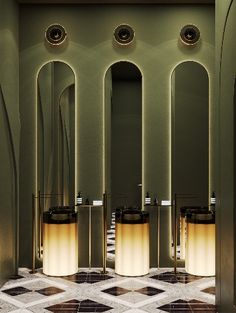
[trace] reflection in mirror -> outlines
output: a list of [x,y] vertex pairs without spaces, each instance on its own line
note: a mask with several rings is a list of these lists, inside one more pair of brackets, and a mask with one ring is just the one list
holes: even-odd
[[114,64],[110,67],[106,73],[105,80],[105,121],[106,127],[105,142],[106,140],[105,149],[106,149],[105,156],[105,186],[108,193],[108,225],[110,225],[111,219],[111,214],[119,207],[141,207],[141,195],[142,191],[140,186],[142,181],[142,78],[141,73],[135,65],[129,62],[122,61]]
[[51,62],[44,65],[41,69],[38,76],[38,88],[37,141],[37,174],[38,188],[42,194],[52,194],[57,195],[42,200],[41,205],[43,206],[42,210],[45,210],[52,206],[69,205],[74,205],[75,193],[75,175],[74,173],[75,167],[75,78],[72,69],[64,63],[60,62]]
[[[171,81],[172,123],[172,194],[190,194],[196,196],[191,199],[182,197],[177,200],[177,208],[179,213],[182,207],[197,206],[208,207],[209,183],[209,176],[208,172],[209,166],[209,85],[208,74],[203,66],[195,62],[188,61],[180,64],[175,68],[172,74]],[[184,258],[184,250],[180,251],[181,238],[184,238],[184,229],[180,229],[178,221],[177,223],[178,227],[177,236],[177,241],[178,249],[177,258]],[[174,234],[174,230],[172,227],[172,234]]]

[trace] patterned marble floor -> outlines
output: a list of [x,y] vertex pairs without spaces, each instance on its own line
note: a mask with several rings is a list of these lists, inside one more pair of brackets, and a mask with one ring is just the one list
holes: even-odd
[[89,271],[86,269],[81,269],[77,274],[66,277],[46,277],[40,270],[35,274],[29,274],[30,270],[21,268],[18,273],[22,276],[17,279],[8,281],[0,290],[0,312],[28,313],[32,312],[39,313],[43,312],[66,313],[86,312],[137,313],[152,312],[150,313],[173,312],[183,313],[194,312],[215,313],[215,280],[213,277],[203,278],[189,275],[185,273],[183,269],[179,269],[178,275],[174,275],[171,269],[151,269],[149,275],[134,278],[130,277],[123,277],[116,275],[112,269],[108,269],[107,274],[103,275],[99,269],[93,269]]
[[[154,313],[168,312],[175,313],[191,313],[195,312],[208,313],[216,313],[215,302],[215,278],[211,277],[205,278],[189,275],[185,273],[184,269],[178,269],[177,275],[174,274],[172,269],[167,268],[157,269],[151,269],[148,275],[140,277],[123,277],[115,274],[113,269],[108,269],[106,275],[102,274],[100,269],[81,269],[77,274],[65,277],[49,277],[43,274],[41,269],[34,274],[30,274],[30,270],[25,268],[20,268],[18,279],[8,281],[0,290],[0,313],[14,312],[15,313],[40,313],[44,312],[63,313],[91,312],[132,313],[143,313],[147,312]],[[108,231],[107,258],[113,261],[115,256],[115,217],[113,213],[111,227]]]

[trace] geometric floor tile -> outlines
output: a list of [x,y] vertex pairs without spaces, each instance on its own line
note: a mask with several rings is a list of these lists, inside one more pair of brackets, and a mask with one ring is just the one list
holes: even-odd
[[150,278],[166,282],[173,284],[180,283],[187,284],[196,280],[203,278],[204,277],[191,275],[190,274],[182,272],[177,272],[176,274],[173,272],[165,272],[157,275],[151,276],[150,277]]
[[10,279],[11,280],[16,280],[24,278],[23,276],[19,275],[13,275],[15,276],[11,276]]
[[113,278],[114,277],[109,276],[109,275],[96,272],[80,272],[73,275],[62,277],[65,279],[73,282],[79,284],[83,283],[87,283],[91,284],[106,280]]
[[159,294],[163,292],[164,292],[166,291],[157,288],[146,286],[148,287],[146,287],[136,290],[135,291],[142,294],[149,296],[153,296]]
[[51,312],[57,313],[61,312],[62,313],[67,313],[86,312],[105,312],[112,309],[113,308],[88,299],[86,300],[79,301],[75,299],[73,299],[68,301],[58,304],[47,307],[45,308]]
[[208,288],[207,288],[203,290],[200,291],[207,293],[214,295],[215,295],[215,287],[210,287]]
[[16,296],[21,295],[32,291],[24,287],[13,287],[15,288],[6,289],[1,291],[11,296]]
[[18,308],[12,304],[0,299],[0,312],[4,312],[3,313],[7,312],[11,312],[16,310]]
[[115,296],[119,296],[125,294],[129,292],[130,292],[132,291],[121,287],[116,286],[111,288],[109,288],[101,291],[111,295]]
[[[215,281],[214,277],[207,277],[201,278],[184,273],[184,269],[178,269],[179,273],[175,276],[172,269],[151,269],[150,274],[139,277],[127,277],[116,275],[113,269],[107,268],[107,274],[102,274],[100,269],[81,269],[79,273],[65,277],[55,277],[45,276],[40,269],[36,274],[29,274],[29,269],[20,269],[19,272],[24,278],[17,280],[9,280],[0,290],[0,313],[44,313],[48,312],[59,313],[94,312],[123,313],[153,313],[157,312],[184,313],[215,313],[216,311],[214,304],[215,299],[214,288]],[[188,284],[191,280],[194,283]]]
[[44,289],[35,290],[36,292],[46,296],[49,296],[54,295],[65,291],[59,288],[50,286],[51,287],[42,288]]
[[180,299],[169,303],[157,308],[166,312],[177,313],[190,313],[194,312],[209,313],[216,313],[216,310],[215,305],[210,304],[193,299],[193,300],[188,301]]

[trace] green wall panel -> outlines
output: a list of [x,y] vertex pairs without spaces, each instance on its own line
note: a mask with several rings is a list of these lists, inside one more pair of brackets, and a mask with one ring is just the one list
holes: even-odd
[[[51,60],[60,60],[70,65],[75,72],[76,80],[76,117],[78,130],[77,135],[77,165],[76,169],[77,187],[92,199],[101,199],[105,184],[104,173],[104,105],[105,91],[104,82],[105,74],[110,65],[118,61],[129,61],[137,65],[143,75],[142,106],[142,113],[143,171],[142,176],[143,192],[157,193],[160,199],[170,198],[171,194],[170,170],[171,142],[171,120],[170,85],[171,73],[177,64],[187,60],[192,60],[200,63],[209,71],[210,93],[210,110],[214,99],[212,84],[214,72],[214,6],[180,6],[149,5],[137,6],[107,5],[101,6],[71,5],[52,6],[36,5],[21,5],[20,14],[20,93],[22,128],[21,147],[21,174],[21,225],[28,225],[26,229],[22,227],[21,236],[22,246],[21,265],[30,265],[30,237],[25,235],[29,233],[31,226],[31,193],[37,190],[35,173],[36,161],[35,141],[36,95],[36,86],[37,74],[41,66]],[[63,47],[53,48],[46,46],[44,39],[44,32],[47,26],[55,22],[64,25],[68,33],[68,41]],[[128,23],[134,28],[136,36],[133,44],[129,47],[119,47],[113,41],[112,37],[114,28],[121,23]],[[179,32],[183,25],[192,23],[200,27],[202,38],[200,44],[195,48],[183,46],[179,40]],[[172,265],[169,255],[170,249],[170,239],[169,228],[165,225],[170,223],[170,214],[168,210],[163,211],[163,229],[163,265]],[[26,170],[28,175],[24,176]]]

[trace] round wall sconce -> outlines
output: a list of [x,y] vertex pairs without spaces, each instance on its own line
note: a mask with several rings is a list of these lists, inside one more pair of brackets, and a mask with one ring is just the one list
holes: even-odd
[[118,26],[117,26],[114,31],[114,38],[116,42],[120,45],[129,45],[134,39],[135,34],[133,28],[130,26],[126,24],[122,24]]
[[59,45],[63,43],[66,39],[67,35],[65,28],[62,25],[58,24],[52,24],[46,29],[45,34],[45,38],[47,42],[51,45]]
[[186,45],[196,45],[200,38],[200,30],[194,25],[185,25],[181,30],[180,35],[181,41]]

